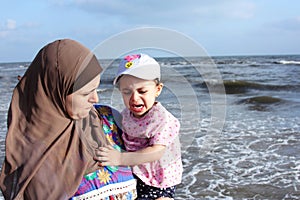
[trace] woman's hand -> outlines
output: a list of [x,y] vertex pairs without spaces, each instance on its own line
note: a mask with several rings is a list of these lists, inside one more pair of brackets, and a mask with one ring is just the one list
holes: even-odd
[[99,147],[99,148],[95,150],[95,155],[94,160],[99,161],[101,166],[117,166],[122,165],[122,153],[115,149],[111,146],[108,146],[104,147]]

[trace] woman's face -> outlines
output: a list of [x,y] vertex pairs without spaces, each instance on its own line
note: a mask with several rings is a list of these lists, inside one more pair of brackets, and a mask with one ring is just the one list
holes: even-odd
[[66,110],[69,116],[73,119],[81,119],[87,117],[94,104],[98,102],[98,98],[97,89],[99,85],[100,81],[100,75],[97,75],[97,76],[83,87],[71,94],[66,97]]

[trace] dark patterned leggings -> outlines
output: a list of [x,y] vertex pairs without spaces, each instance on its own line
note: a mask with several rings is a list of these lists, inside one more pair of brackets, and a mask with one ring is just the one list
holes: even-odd
[[142,182],[139,178],[135,176],[135,177],[137,180],[137,193],[138,197],[137,200],[154,200],[160,197],[165,197],[174,198],[175,194],[175,186],[174,186],[167,188],[159,188],[147,185]]

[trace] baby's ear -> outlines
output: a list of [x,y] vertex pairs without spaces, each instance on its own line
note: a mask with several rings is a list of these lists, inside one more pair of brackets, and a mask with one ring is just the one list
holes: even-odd
[[162,84],[164,83],[158,83],[156,87],[157,91],[156,92],[156,97],[158,97],[161,93],[164,85]]

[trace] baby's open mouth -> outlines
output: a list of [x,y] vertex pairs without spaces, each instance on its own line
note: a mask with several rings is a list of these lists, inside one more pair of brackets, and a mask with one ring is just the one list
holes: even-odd
[[133,104],[135,105],[131,105],[131,110],[134,112],[141,112],[144,107],[144,105],[142,104]]

